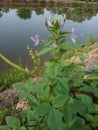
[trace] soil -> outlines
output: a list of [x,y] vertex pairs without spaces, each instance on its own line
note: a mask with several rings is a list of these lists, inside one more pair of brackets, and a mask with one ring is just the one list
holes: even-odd
[[5,107],[9,108],[11,104],[14,104],[18,102],[19,92],[17,92],[12,86],[11,88],[7,88],[3,91],[0,93],[0,107],[1,109]]
[[[90,51],[87,53],[83,53],[83,54],[85,58],[85,62],[84,60],[85,67],[82,69],[85,71],[91,71],[95,69],[96,68],[98,68],[98,40],[96,43],[91,46],[91,51]],[[80,56],[73,56],[70,60],[71,62],[76,63],[81,63],[81,61],[79,57]]]

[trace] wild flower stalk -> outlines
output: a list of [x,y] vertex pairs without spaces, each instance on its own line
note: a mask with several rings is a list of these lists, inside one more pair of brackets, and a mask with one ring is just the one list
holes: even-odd
[[29,47],[29,45],[26,46],[26,47],[31,58],[32,58],[34,65],[35,70],[36,69],[41,65],[41,61],[40,57],[39,52],[38,50],[33,50],[33,49]]

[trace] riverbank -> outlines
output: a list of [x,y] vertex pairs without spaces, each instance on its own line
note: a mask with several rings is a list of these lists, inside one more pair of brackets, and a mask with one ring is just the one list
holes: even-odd
[[64,8],[68,7],[66,8],[71,7],[86,8],[91,9],[89,8],[93,8],[98,9],[98,3],[94,2],[87,2],[89,3],[82,1],[84,2],[78,1],[71,1],[73,0],[69,1],[68,0],[66,1],[58,2],[52,1],[48,1],[44,2],[46,1],[43,1],[39,2],[41,1],[33,2],[19,2],[5,1],[1,1],[0,3],[0,7],[16,6],[18,7],[22,6],[26,6],[39,7],[48,7],[46,6],[51,7],[55,6],[58,7],[66,7]]
[[[35,108],[33,108],[35,104],[34,104],[36,100],[40,103],[41,103],[41,107],[43,111],[42,104],[43,104],[47,103],[51,104],[51,107],[53,107],[53,109],[56,109],[53,105],[54,105],[54,99],[53,97],[53,101],[49,100],[43,100],[43,98],[39,98],[38,97],[45,94],[45,99],[50,99],[46,97],[47,90],[48,91],[52,89],[46,89],[46,87],[49,87],[53,89],[54,86],[54,90],[53,92],[57,92],[59,91],[55,91],[56,89],[58,90],[58,87],[61,87],[62,93],[67,88],[65,87],[70,88],[73,90],[68,89],[70,90],[67,89],[68,93],[68,96],[67,100],[70,99],[73,99],[73,101],[78,101],[76,102],[72,102],[72,107],[73,105],[76,106],[72,108],[78,108],[76,107],[80,105],[82,106],[87,104],[87,105],[85,108],[86,111],[88,106],[88,101],[89,101],[90,108],[89,107],[89,111],[91,107],[96,105],[96,107],[98,106],[97,97],[98,97],[97,92],[98,94],[97,86],[98,84],[96,84],[97,79],[95,78],[94,80],[88,79],[88,81],[85,77],[89,76],[88,75],[93,79],[90,74],[96,74],[95,72],[93,73],[93,71],[89,72],[85,72],[81,67],[79,64],[72,64],[67,56],[65,60],[64,64],[66,65],[62,64],[64,60],[63,57],[61,57],[62,61],[60,62],[53,62],[57,65],[55,68],[55,72],[54,69],[50,69],[50,67],[52,66],[47,67],[46,69],[46,73],[43,75],[42,72],[40,77],[32,75],[28,80],[21,80],[20,84],[19,82],[15,84],[10,86],[10,88],[6,88],[5,90],[0,93],[0,113],[1,111],[0,120],[0,126],[5,125],[7,121],[7,120],[4,119],[10,118],[14,118],[20,121],[22,121],[23,117],[20,115],[22,111],[20,110],[26,110],[30,109],[31,112],[36,112],[31,109],[38,110],[38,112],[34,113],[36,114],[36,116],[40,109],[38,109],[39,107],[35,106]],[[87,59],[94,59],[94,58],[98,57],[98,41],[96,41],[96,42],[89,44],[88,48],[85,47],[87,47],[86,45],[81,48],[83,50],[78,50],[77,48],[77,51],[83,55],[83,54],[87,54]],[[58,73],[58,63],[61,63],[61,65],[59,69],[61,69],[60,73]],[[55,78],[47,74],[53,74],[54,71],[56,75]],[[63,100],[65,100],[66,96],[64,92],[62,99]],[[21,101],[19,101],[19,97],[21,93],[21,98],[25,99]],[[83,100],[81,100],[76,97],[81,96]],[[56,83],[52,81],[60,81],[55,84],[54,83]],[[64,71],[62,71],[61,67],[65,68],[64,69]],[[60,97],[56,102],[61,99],[61,95]],[[65,105],[67,106],[70,104],[66,103]],[[77,110],[81,113],[81,109]],[[16,87],[16,91],[13,87],[12,86]],[[74,56],[72,55],[70,55],[70,58]],[[40,93],[38,94],[37,95],[37,90]],[[33,98],[37,98],[35,99],[33,103]],[[68,64],[66,64],[66,61],[68,61]],[[33,128],[35,126],[29,126]],[[25,123],[22,125],[26,126]],[[52,71],[47,71],[49,69]],[[51,86],[51,85],[53,82],[53,86]],[[83,89],[84,89],[84,91],[80,91]],[[85,88],[85,87],[87,87],[86,91]],[[93,62],[94,61],[90,60],[91,63],[91,61]],[[61,91],[57,94],[59,95],[59,94]],[[42,100],[40,101],[38,100],[40,99]],[[97,127],[96,125],[94,128]],[[73,96],[71,97],[70,94],[71,95]],[[71,98],[70,98],[69,98],[70,95]],[[45,102],[43,103],[41,101]],[[77,104],[78,102],[79,104],[79,105]],[[61,106],[60,106],[60,107],[64,108]],[[55,110],[57,111],[59,109]],[[89,120],[85,121],[88,122],[88,121]],[[87,102],[82,102],[85,101]],[[97,116],[97,111],[96,114]],[[84,124],[83,127],[84,129]],[[89,48],[89,52],[88,50]],[[34,93],[33,91],[34,89]],[[22,93],[23,91],[23,95]],[[93,94],[93,98],[92,96]],[[32,103],[31,101],[32,99]],[[73,110],[74,113],[74,109]]]
[[[86,57],[85,67],[84,71],[88,71],[90,72],[95,69],[98,68],[98,39],[92,46],[91,44],[90,51],[86,53],[84,51],[84,54]],[[18,102],[19,92],[17,92],[14,88],[10,86],[11,87],[7,88],[0,92],[0,103],[2,107],[6,107],[9,108],[11,106],[12,102],[15,104]],[[71,62],[78,63],[76,64],[80,63],[80,61],[79,57],[72,57]],[[34,82],[38,82],[42,81],[42,78],[38,76],[34,76],[36,77],[33,77]],[[8,101],[9,98],[9,103]]]

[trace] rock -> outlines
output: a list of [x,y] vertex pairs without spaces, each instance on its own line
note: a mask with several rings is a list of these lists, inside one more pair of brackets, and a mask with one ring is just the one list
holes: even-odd
[[[85,58],[84,62],[85,66],[83,68],[84,71],[90,71],[96,68],[98,68],[98,42],[97,42],[91,46],[91,51],[90,51],[87,53],[83,53],[83,54]],[[78,64],[82,63],[82,62],[79,56],[74,56],[70,58],[70,61],[73,63],[77,63]]]

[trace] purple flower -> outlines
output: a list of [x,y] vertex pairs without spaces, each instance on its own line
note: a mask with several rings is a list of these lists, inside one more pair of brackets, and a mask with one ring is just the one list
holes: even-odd
[[36,34],[33,38],[32,36],[31,39],[34,43],[35,46],[39,45],[40,41],[41,41],[39,37],[40,36]]
[[73,27],[71,33],[71,39],[73,43],[76,43],[76,37],[77,39],[76,31],[75,27]]
[[48,21],[46,17],[44,20],[44,22],[47,27],[52,27],[54,22],[54,20],[50,17]]
[[51,22],[49,21],[47,21],[48,26],[51,27],[53,26]]

